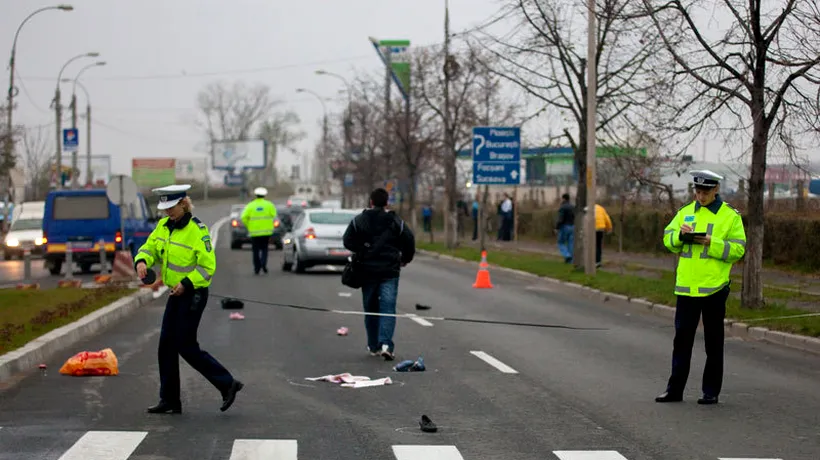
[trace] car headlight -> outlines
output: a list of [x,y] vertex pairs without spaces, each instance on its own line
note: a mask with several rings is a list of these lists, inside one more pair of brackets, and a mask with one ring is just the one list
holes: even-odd
[[36,246],[40,246],[44,244],[44,239],[41,237],[35,239],[35,244]]
[[6,239],[6,245],[9,247],[18,247],[19,245],[19,240],[15,238],[10,238]]

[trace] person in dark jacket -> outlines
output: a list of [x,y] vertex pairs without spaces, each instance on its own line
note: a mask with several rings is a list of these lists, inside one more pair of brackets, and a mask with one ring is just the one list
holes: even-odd
[[[362,287],[363,306],[366,313],[375,313],[395,315],[399,280],[401,268],[412,261],[415,253],[415,242],[413,233],[395,213],[386,209],[388,201],[388,192],[379,187],[370,194],[370,207],[354,218],[348,227],[343,237],[344,247],[356,254],[357,260],[356,268],[364,280]],[[367,348],[372,356],[381,356],[387,361],[395,359],[393,338],[396,320],[394,316],[365,315],[365,324],[367,335]],[[377,243],[384,236],[382,244]]]
[[558,236],[558,242],[559,250],[564,258],[566,263],[571,263],[573,259],[574,218],[575,219],[574,207],[571,202],[569,194],[562,194],[562,202],[559,209],[556,224],[556,232]]

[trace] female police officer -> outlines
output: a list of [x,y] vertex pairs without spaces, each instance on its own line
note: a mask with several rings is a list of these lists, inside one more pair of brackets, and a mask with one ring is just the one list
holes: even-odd
[[199,347],[197,340],[197,330],[208,299],[208,288],[216,268],[215,256],[207,226],[191,214],[192,204],[186,194],[191,185],[174,185],[152,190],[161,197],[157,208],[165,211],[168,217],[161,219],[135,258],[135,268],[140,279],[146,278],[148,266],[160,265],[162,282],[171,289],[163,318],[159,341],[158,354],[160,381],[160,402],[146,410],[150,413],[181,413],[179,366],[178,355],[182,357],[221,392],[223,400],[221,411],[227,410],[233,404],[237,392],[242,389],[243,384],[234,378],[216,359]]

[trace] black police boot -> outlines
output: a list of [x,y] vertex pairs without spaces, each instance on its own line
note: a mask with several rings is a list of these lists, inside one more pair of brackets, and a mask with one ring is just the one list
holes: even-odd
[[717,396],[713,396],[705,395],[705,394],[700,398],[698,399],[697,403],[700,404],[705,405],[718,404],[718,398]]
[[665,392],[655,398],[655,402],[661,403],[674,402],[681,402],[683,399],[682,395],[678,394],[674,394],[667,392]]
[[234,380],[228,390],[222,394],[223,398],[223,403],[220,410],[224,412],[232,405],[235,400],[236,395],[244,386],[244,384],[237,380]]
[[162,400],[156,405],[152,406],[147,409],[146,413],[159,414],[179,414],[182,412],[181,403],[172,404]]

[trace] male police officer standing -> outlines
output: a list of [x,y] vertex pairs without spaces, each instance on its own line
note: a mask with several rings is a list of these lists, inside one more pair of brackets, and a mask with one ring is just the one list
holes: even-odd
[[236,393],[242,389],[243,384],[234,378],[215,358],[200,348],[197,339],[197,329],[208,298],[208,288],[216,268],[216,261],[207,226],[191,214],[192,204],[186,194],[191,185],[174,185],[152,190],[161,197],[157,209],[165,211],[168,217],[161,219],[135,258],[135,267],[140,278],[146,278],[148,268],[156,264],[160,266],[162,282],[171,289],[163,318],[159,341],[158,355],[160,379],[160,400],[158,404],[147,409],[149,413],[181,413],[179,366],[178,355],[183,357],[190,365],[204,376],[221,392],[223,400],[221,411],[227,410],[235,400]]
[[725,305],[730,291],[730,271],[733,264],[741,259],[745,253],[746,239],[742,219],[738,211],[722,201],[719,195],[719,182],[722,177],[708,170],[692,172],[696,200],[681,208],[665,229],[663,243],[671,252],[679,254],[675,291],[677,298],[671,375],[665,392],[655,398],[656,402],[681,402],[689,372],[696,330],[702,313],[705,344],[706,360],[702,383],[702,397],[698,400],[698,404],[717,404],[723,378],[723,361]]
[[261,270],[268,274],[267,266],[269,243],[274,231],[274,220],[277,214],[277,211],[273,203],[265,199],[268,192],[264,187],[259,187],[254,190],[256,198],[249,203],[244,209],[241,215],[241,219],[247,229],[252,242],[252,253],[254,273],[257,274]]

